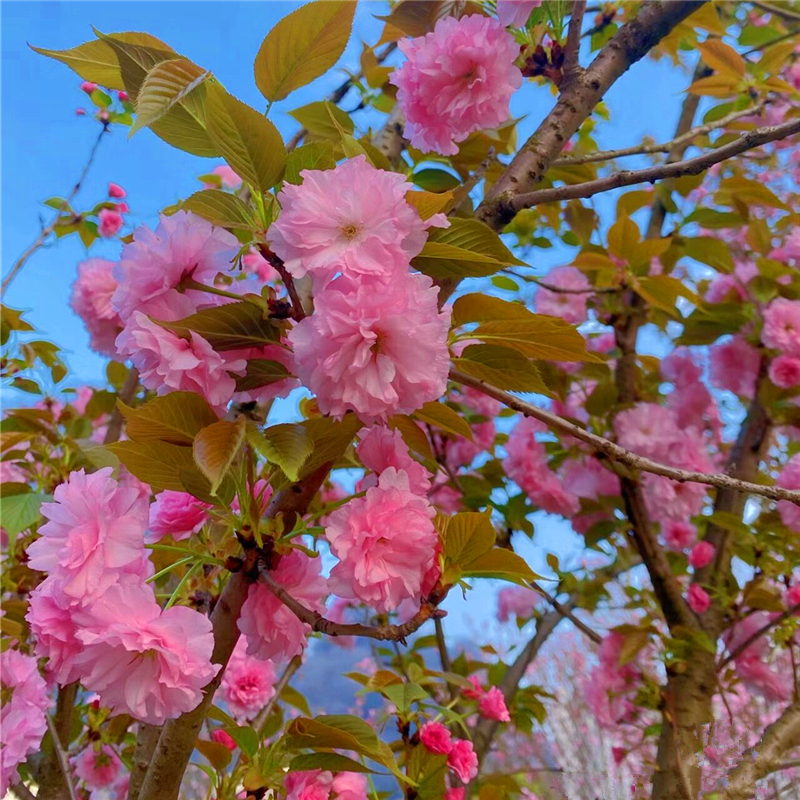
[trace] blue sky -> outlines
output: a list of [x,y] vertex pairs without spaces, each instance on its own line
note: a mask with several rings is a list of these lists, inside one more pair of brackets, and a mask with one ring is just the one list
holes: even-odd
[[[3,274],[37,235],[39,214],[48,219],[50,210],[40,205],[47,197],[66,194],[75,182],[97,133],[97,124],[90,117],[75,117],[75,108],[86,104],[79,78],[64,65],[34,53],[25,42],[53,49],[69,48],[93,37],[91,25],[104,32],[142,30],[165,40],[179,52],[215,73],[229,91],[260,110],[265,104],[253,81],[252,62],[265,34],[299,2],[2,2],[2,262]],[[199,189],[196,177],[220,163],[179,152],[144,130],[128,141],[126,130],[118,126],[105,140],[75,205],[89,207],[104,198],[108,181],[114,181],[127,189],[131,225],[154,224],[158,210]],[[72,372],[65,385],[101,384],[105,361],[88,350],[88,338],[80,320],[69,310],[68,301],[77,263],[87,256],[77,236],[35,254],[4,300],[10,306],[31,310],[27,317],[43,335],[61,346]],[[612,121],[601,124],[596,134],[601,147],[622,147],[638,143],[645,134],[659,141],[671,138],[688,75],[666,61],[647,61],[634,66],[606,95]],[[538,514],[536,547],[524,542],[522,551],[543,570],[542,546],[564,554],[577,553],[580,540],[566,523]],[[336,69],[275,105],[269,116],[287,138],[298,126],[285,112],[325,96],[342,81],[344,73]],[[520,140],[530,134],[555,101],[549,88],[527,84],[512,99],[512,115],[526,118],[520,125]],[[361,41],[376,42],[382,26],[371,15],[387,13],[383,2],[360,2],[352,38],[340,65],[357,69]],[[466,605],[458,597],[448,601],[455,626],[464,633],[477,630],[471,613],[481,602],[474,595]],[[536,251],[532,265],[544,272],[568,259],[569,250],[559,246],[547,251]],[[119,245],[99,241],[90,255],[117,258]]]

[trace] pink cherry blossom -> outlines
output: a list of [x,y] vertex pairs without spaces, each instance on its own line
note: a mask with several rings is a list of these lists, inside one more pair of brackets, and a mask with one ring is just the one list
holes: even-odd
[[161,395],[176,391],[188,391],[200,394],[220,413],[224,412],[235,391],[236,381],[229,373],[244,374],[246,367],[245,359],[227,359],[218,354],[202,336],[192,331],[189,340],[183,339],[150,319],[143,313],[136,311],[132,316],[129,323],[117,339],[116,345],[119,354],[124,358],[129,358],[139,371],[143,385]]
[[636,682],[641,674],[632,663],[620,664],[620,658],[624,641],[622,634],[612,631],[603,640],[597,654],[599,663],[589,674],[583,682],[584,699],[601,727],[609,729],[630,718],[634,709],[632,697],[636,690]]
[[692,584],[687,593],[687,601],[692,611],[698,614],[702,614],[706,612],[712,603],[709,595],[703,588],[696,584]]
[[466,789],[462,787],[456,788],[451,788],[446,791],[444,796],[444,800],[464,800],[466,793]]
[[785,262],[796,262],[800,261],[800,229],[794,228],[787,236],[783,244],[771,252],[768,257]]
[[769,377],[773,384],[780,388],[790,388],[800,384],[800,358],[794,356],[780,355],[771,361],[769,368]]
[[450,310],[437,311],[437,291],[429,277],[419,274],[408,274],[398,277],[380,291],[343,276],[333,281],[315,299],[315,313],[298,323],[289,334],[297,362],[297,373],[303,383],[316,394],[319,407],[325,413],[341,419],[348,410],[354,411],[366,423],[384,421],[391,415],[412,413],[426,403],[437,399],[444,393],[449,367],[447,340]]
[[[777,485],[782,488],[795,490],[800,489],[800,454],[792,457],[784,467],[777,479]],[[794,532],[800,532],[800,506],[788,500],[780,500],[777,506],[783,524]]]
[[550,513],[560,514],[568,518],[577,514],[579,507],[579,500],[565,488],[563,481],[554,474],[547,465],[547,457],[544,445],[534,437],[544,430],[542,424],[530,417],[523,417],[511,431],[506,447],[507,455],[502,464],[506,473],[530,498],[535,505]]
[[431,752],[438,754],[448,754],[452,748],[453,743],[450,731],[441,722],[429,721],[422,726],[419,733],[420,741],[425,748]]
[[377,487],[369,489],[364,497],[354,499],[330,515],[325,533],[333,554],[341,560],[331,571],[330,584],[332,591],[342,597],[357,598],[371,607],[383,612],[395,610],[403,600],[420,596],[424,577],[434,560],[438,536],[432,521],[435,513],[428,500],[410,491],[408,474],[391,467],[381,473]]
[[96,748],[90,744],[82,750],[79,754],[71,759],[71,763],[78,778],[84,783],[85,787],[91,791],[109,788],[120,779],[123,767],[122,763],[112,748],[107,745],[101,745]]
[[242,265],[244,270],[257,276],[258,280],[264,283],[273,283],[279,279],[279,273],[275,269],[255,248],[251,248],[249,252],[242,257]]
[[17,766],[30,754],[40,750],[41,741],[47,729],[46,714],[50,705],[44,680],[38,672],[36,660],[13,649],[7,649],[0,654],[0,687],[3,693],[3,702],[0,708],[0,782],[0,794],[5,795],[11,785],[18,780]]
[[672,550],[680,552],[692,546],[696,539],[696,530],[694,526],[689,523],[682,520],[668,520],[664,525],[662,531],[665,543]]
[[83,108],[79,107],[75,109],[75,115],[80,117],[81,116],[85,116],[87,111]]
[[121,199],[126,197],[126,191],[119,185],[115,183],[111,182],[108,185],[108,196],[117,199]]
[[510,722],[510,715],[502,692],[497,686],[492,686],[487,691],[480,699],[478,707],[481,715],[489,719],[504,722]]
[[286,791],[286,800],[328,800],[332,787],[333,777],[331,772],[318,770],[309,771],[289,772],[284,779],[284,787]]
[[580,498],[597,501],[602,497],[617,497],[620,492],[619,478],[610,470],[604,467],[600,461],[593,457],[586,457],[579,460],[568,461],[561,472],[564,489]]
[[468,678],[468,682],[470,683],[472,688],[466,687],[461,690],[462,695],[467,699],[478,700],[484,695],[485,691],[477,675],[470,675]]
[[163,612],[157,603],[151,586],[131,582],[113,586],[80,615],[77,635],[84,645],[84,651],[76,657],[74,665],[85,687],[99,694],[102,704],[116,713],[126,713],[140,721],[156,725],[194,709],[202,699],[201,689],[216,675],[220,667],[210,662],[214,642],[210,620],[204,615],[187,607],[173,606]]
[[695,569],[700,569],[710,564],[714,557],[715,549],[713,545],[707,541],[700,541],[695,544],[692,549],[689,558],[689,564]]
[[114,342],[122,327],[121,319],[112,306],[111,300],[118,284],[112,273],[114,262],[98,258],[92,258],[80,263],[77,268],[78,276],[72,287],[70,302],[72,308],[84,322],[90,335],[90,347],[100,354],[112,357],[116,355]]
[[538,595],[530,589],[519,586],[505,587],[498,592],[497,599],[497,619],[501,622],[505,622],[513,617],[525,620],[531,617],[538,603]]
[[55,489],[54,502],[41,504],[41,512],[49,521],[39,528],[40,537],[28,547],[29,565],[32,569],[47,572],[59,581],[61,589],[66,596],[83,602],[103,592],[117,580],[119,570],[136,564],[142,557],[144,533],[147,523],[147,504],[135,490],[121,487],[112,476],[112,469],[108,467],[89,475],[83,470],[71,473],[67,481]]
[[471,741],[465,740],[456,740],[453,745],[448,755],[448,765],[458,776],[463,783],[467,783],[475,777],[478,772],[478,760]]
[[237,746],[235,741],[228,732],[220,728],[217,728],[212,732],[211,737],[212,741],[222,744],[231,751],[235,750]]
[[673,414],[668,408],[652,403],[640,403],[630,409],[624,410],[616,415],[614,424],[619,444],[635,453],[660,460],[680,438],[680,432]]
[[761,336],[762,342],[768,347],[780,350],[783,355],[792,356],[800,356],[800,301],[789,300],[778,296],[768,307],[764,313],[764,325]]
[[124,223],[124,219],[122,214],[119,210],[107,208],[102,208],[98,213],[98,231],[101,237],[108,238],[114,237],[122,227]]
[[369,786],[367,778],[365,775],[353,772],[341,772],[334,776],[332,784],[332,790],[337,800],[368,800],[368,792]]
[[98,84],[90,81],[83,81],[80,86],[81,90],[88,94],[90,94],[98,88]]
[[498,0],[497,5],[497,17],[503,26],[519,28],[524,27],[534,9],[539,8],[542,4],[543,0]]
[[399,431],[380,426],[374,426],[360,433],[360,442],[357,448],[358,455],[365,467],[378,474],[391,467],[404,472],[408,478],[410,490],[416,494],[426,496],[431,487],[430,474],[424,466],[412,458],[408,448]]
[[221,685],[222,695],[232,715],[240,722],[253,718],[263,709],[267,702],[275,693],[274,685],[276,681],[275,669],[271,661],[254,658],[246,654],[246,643],[244,639],[240,639],[224,673]]
[[[734,661],[737,676],[747,687],[751,691],[773,701],[787,701],[791,695],[792,685],[792,674],[791,665],[773,657],[768,637],[760,636],[739,652]],[[770,621],[770,617],[764,611],[749,615],[736,622],[723,637],[729,653],[734,653],[758,631]]]
[[[240,187],[242,183],[242,178],[227,164],[217,166],[211,170],[211,174],[219,177],[221,186],[230,189],[236,189]],[[204,189],[220,188],[214,183],[203,183]]]
[[785,597],[785,603],[788,609],[800,604],[800,583],[794,583],[788,590]]
[[157,542],[166,535],[170,535],[176,541],[187,539],[193,534],[198,532],[209,518],[208,511],[212,506],[199,500],[188,493],[165,490],[158,494],[155,501],[149,508],[148,542]]
[[411,259],[420,253],[427,237],[426,229],[432,225],[446,228],[449,224],[441,214],[425,221],[406,199],[406,193],[413,188],[403,175],[374,168],[362,154],[330,170],[305,170],[300,173],[304,181],[299,185],[285,183],[279,195],[282,211],[267,233],[273,249],[282,259],[288,271],[297,279],[309,273],[322,284],[339,272],[349,277],[372,277],[388,280],[407,271]]
[[716,388],[728,390],[741,397],[748,398],[753,397],[760,364],[760,356],[759,351],[748,344],[742,337],[736,336],[725,342],[711,346],[709,353],[709,377],[712,384]]
[[[584,322],[587,316],[587,300],[590,293],[563,293],[551,291],[543,286],[539,286],[533,299],[537,313],[559,317],[572,324],[578,325]],[[544,277],[544,284],[560,289],[579,290],[590,290],[590,283],[584,274],[574,267],[562,266],[553,270]]]
[[[251,586],[237,626],[247,639],[247,653],[260,659],[287,660],[301,653],[307,644],[306,635],[311,631],[310,626],[302,622],[272,594],[266,586],[257,582]],[[277,567],[270,573],[272,578],[305,606],[321,613],[324,609],[324,600],[328,590],[326,581],[320,574],[320,558],[311,558],[296,550],[282,557]]]
[[400,40],[399,47],[407,58],[407,62],[391,74],[390,82],[398,87],[397,102],[406,119],[405,134],[413,146],[425,152],[433,151],[445,155],[454,155],[459,151],[456,143],[464,141],[471,132],[499,126],[508,120],[510,96],[522,85],[522,74],[514,63],[520,48],[498,20],[476,15],[459,18],[447,17],[438,21],[431,33],[411,40]]
[[740,281],[733,275],[721,275],[713,280],[709,286],[704,299],[709,303],[739,302],[747,299],[747,291]]
[[137,310],[171,321],[190,315],[200,308],[218,304],[219,298],[194,289],[178,291],[182,281],[188,277],[211,286],[217,273],[230,271],[240,245],[232,234],[191,213],[180,211],[170,217],[163,216],[154,232],[144,225],[134,232],[134,240],[123,247],[121,259],[114,272],[119,285],[113,299],[114,306],[125,324]]

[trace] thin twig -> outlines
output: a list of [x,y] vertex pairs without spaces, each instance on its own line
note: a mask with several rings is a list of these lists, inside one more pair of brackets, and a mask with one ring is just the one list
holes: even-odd
[[[103,443],[107,445],[118,441],[121,434],[123,419],[122,413],[118,405],[115,405],[110,417]],[[127,405],[129,405],[136,393],[139,383],[139,375],[138,371],[135,367],[131,367],[122,388],[119,393],[118,400]]]
[[450,380],[476,389],[517,411],[539,420],[552,429],[581,441],[605,456],[632,469],[663,476],[682,483],[691,482],[762,496],[772,500],[787,500],[800,506],[800,491],[771,486],[765,486],[733,478],[725,474],[696,472],[674,468],[636,454],[555,414],[528,403],[486,382],[455,369],[450,370]]
[[77,800],[76,792],[71,778],[70,769],[66,753],[62,745],[54,722],[50,714],[46,714],[46,718],[49,731],[51,735],[52,743],[63,777],[69,793],[70,800]]
[[572,8],[564,54],[564,61],[562,69],[563,77],[560,87],[562,91],[573,81],[581,75],[582,71],[579,60],[581,39],[581,33],[586,6],[585,0],[574,0]]
[[766,49],[796,36],[800,33],[800,28],[796,28],[780,36],[770,40],[762,44],[753,47],[742,54],[743,59],[751,55]]
[[641,183],[654,183],[660,180],[688,175],[696,175],[706,171],[712,166],[747,151],[771,142],[786,138],[800,132],[800,120],[795,119],[777,126],[767,126],[750,131],[735,140],[716,149],[696,157],[643,169],[621,171],[603,178],[578,184],[539,190],[518,195],[508,200],[508,207],[515,212],[541,204],[588,197],[618,188]]
[[578,156],[558,158],[554,163],[553,167],[569,166],[611,160],[627,156],[663,153],[668,153],[675,147],[691,141],[696,138],[724,127],[733,122],[745,117],[759,114],[763,110],[765,103],[761,102],[751,107],[733,112],[717,120],[694,128],[684,134],[664,143],[652,144],[643,144],[630,147],[596,152]]
[[276,254],[264,243],[259,243],[258,248],[260,253],[280,275],[288,294],[292,304],[294,320],[299,321],[304,319],[306,315],[303,305],[296,288],[293,278],[286,268],[282,259]]
[[70,204],[80,189],[93,162],[104,134],[108,131],[108,126],[103,124],[100,132],[92,147],[87,161],[77,181],[69,194],[59,206],[51,222],[42,229],[39,235],[31,245],[18,259],[4,280],[0,292],[4,295],[10,285],[32,255],[45,244],[46,240],[54,230],[62,213]]
[[800,602],[791,607],[760,627],[730,652],[728,656],[720,663],[718,670],[724,669],[729,664],[736,659],[746,650],[765,634],[775,627],[791,617],[800,611]]
[[381,641],[398,641],[405,644],[408,636],[415,632],[429,619],[446,616],[446,612],[440,609],[433,602],[424,602],[417,613],[406,622],[398,625],[393,624],[374,627],[355,623],[351,624],[335,622],[324,617],[320,613],[308,608],[296,599],[270,576],[268,571],[261,569],[259,573],[259,581],[263,584],[299,619],[310,626],[312,630],[332,637],[343,636],[353,636],[375,639]]
[[783,19],[800,21],[800,13],[794,11],[788,8],[777,7],[767,3],[756,0],[751,0],[752,5],[774,15],[782,17]]
[[532,580],[531,585],[535,591],[542,595],[555,610],[558,613],[570,621],[593,642],[598,645],[602,643],[603,637],[587,625],[574,614],[568,607],[563,605],[558,600],[539,584]]
[[446,643],[442,622],[439,617],[434,620],[437,643],[442,669],[445,672],[451,672],[451,663]]

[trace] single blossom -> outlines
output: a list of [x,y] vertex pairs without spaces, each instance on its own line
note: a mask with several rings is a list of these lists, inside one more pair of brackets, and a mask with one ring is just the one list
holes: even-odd
[[391,467],[382,472],[377,487],[369,489],[364,497],[354,499],[330,515],[325,534],[339,563],[331,570],[330,585],[332,591],[342,597],[356,598],[381,612],[396,610],[403,600],[420,597],[425,576],[435,558],[438,535],[433,524],[434,511],[428,500],[410,491],[407,473]]
[[419,733],[420,741],[424,747],[432,753],[441,754],[448,754],[452,748],[453,742],[450,731],[441,723],[433,721],[429,721],[422,726]]
[[98,231],[101,237],[108,238],[114,237],[122,227],[124,223],[124,219],[122,214],[118,209],[102,208],[98,213]]
[[90,81],[83,81],[80,86],[81,90],[88,94],[90,94],[98,88],[98,84]]
[[478,760],[471,741],[465,740],[457,740],[454,743],[448,755],[448,765],[458,776],[463,783],[467,783],[477,776],[478,770]]
[[297,373],[303,383],[316,394],[319,407],[325,413],[341,419],[348,410],[354,411],[366,423],[384,421],[394,414],[411,414],[427,402],[438,399],[445,391],[449,366],[447,343],[450,314],[448,310],[439,311],[437,305],[438,290],[428,276],[406,273],[378,291],[366,284],[341,276],[328,285],[315,299],[315,313],[298,323],[289,334],[297,364]]
[[115,183],[111,182],[108,185],[108,196],[115,199],[121,199],[126,197],[126,191],[119,185]]
[[284,787],[286,791],[286,800],[328,800],[332,788],[333,778],[332,773],[328,771],[314,770],[310,771],[297,771],[288,773],[284,780]]
[[131,582],[113,586],[89,608],[78,614],[78,637],[85,647],[74,663],[84,687],[98,693],[102,703],[114,713],[126,713],[140,721],[158,725],[196,708],[202,698],[202,690],[221,668],[210,661],[214,643],[210,620],[204,615],[187,607],[175,606],[163,611],[156,601],[152,586]]
[[236,389],[236,382],[230,373],[245,374],[247,360],[225,358],[214,350],[202,336],[192,331],[189,339],[184,339],[153,321],[144,313],[137,311],[132,316],[128,324],[116,340],[117,352],[124,358],[129,358],[139,371],[143,385],[162,396],[176,390],[199,393],[220,413],[224,412]]
[[137,310],[164,320],[173,321],[189,315],[201,308],[218,304],[220,298],[195,289],[183,289],[182,282],[188,278],[211,286],[216,275],[230,270],[240,245],[232,234],[191,213],[180,211],[170,217],[163,216],[155,232],[143,225],[135,231],[133,241],[123,247],[121,259],[114,272],[119,285],[113,299],[114,306],[125,324]]
[[271,661],[254,658],[246,653],[246,643],[244,639],[240,639],[224,673],[221,685],[222,695],[232,715],[239,721],[244,721],[255,717],[275,694],[274,685],[276,681],[275,669]]
[[[539,286],[533,299],[537,313],[560,317],[571,324],[578,325],[586,321],[587,315],[587,300],[589,296],[590,283],[584,274],[574,267],[562,266],[553,270],[545,276],[544,286]],[[568,290],[564,292],[552,291],[545,286]]]
[[98,258],[92,258],[80,263],[77,268],[78,276],[72,287],[70,305],[77,315],[81,317],[90,335],[90,347],[102,355],[112,357],[116,356],[115,340],[122,328],[122,321],[110,302],[118,285],[113,275],[114,262]]
[[374,168],[362,154],[330,170],[302,170],[303,183],[297,185],[285,183],[279,195],[282,212],[267,232],[272,248],[284,262],[287,270],[298,279],[309,273],[322,285],[339,272],[353,278],[370,277],[388,280],[408,271],[410,260],[420,253],[427,237],[426,229],[431,226],[445,227],[449,224],[443,214],[424,221],[405,196],[413,188],[403,175]]
[[775,386],[785,389],[794,387],[800,383],[800,358],[794,356],[780,355],[771,361],[768,373],[770,379]]
[[709,595],[703,588],[696,584],[692,584],[687,593],[687,601],[692,611],[698,614],[702,614],[707,611],[711,604],[711,600]]
[[40,537],[28,547],[29,565],[32,569],[47,572],[59,582],[60,589],[69,599],[85,601],[100,594],[117,581],[120,569],[136,569],[143,555],[144,532],[147,524],[147,504],[135,490],[120,486],[112,476],[112,469],[107,467],[89,475],[83,470],[71,473],[67,481],[55,489],[54,502],[41,504],[41,512],[49,521],[39,529]]
[[715,549],[713,545],[707,541],[700,541],[695,544],[692,549],[689,558],[689,564],[695,569],[701,569],[711,563],[714,557]]
[[90,744],[70,760],[77,776],[90,791],[105,789],[112,787],[122,776],[123,765],[113,749],[107,745],[100,745],[96,747]]
[[510,117],[509,98],[522,85],[522,74],[514,63],[520,48],[498,20],[478,15],[471,15],[460,18],[448,17],[438,20],[432,32],[411,40],[400,40],[399,47],[408,60],[390,75],[390,82],[398,88],[397,102],[406,119],[405,134],[413,146],[425,152],[435,152],[445,155],[455,155],[458,151],[457,143],[465,140],[471,132],[501,126]]
[[188,493],[165,490],[158,494],[155,501],[149,508],[148,542],[156,542],[168,534],[176,541],[187,539],[193,534],[198,532],[209,519],[208,511],[212,506],[199,500]]
[[430,474],[424,466],[411,457],[409,450],[399,430],[380,426],[374,426],[360,433],[360,441],[357,448],[357,453],[364,466],[378,475],[390,467],[405,472],[409,481],[409,488],[413,493],[426,496],[431,487]]
[[493,686],[479,699],[479,712],[486,718],[502,722],[510,722],[510,715],[502,692],[497,686]]
[[679,552],[686,550],[693,545],[696,539],[697,532],[694,526],[687,522],[682,520],[668,520],[664,525],[662,531],[665,542],[670,549]]
[[217,728],[212,732],[211,737],[212,741],[222,744],[231,751],[235,750],[237,746],[235,741],[228,732],[220,728]]
[[[247,639],[247,653],[258,658],[278,661],[287,660],[301,653],[307,644],[306,637],[311,630],[310,626],[302,622],[262,583],[251,585],[237,626]],[[273,579],[306,607],[319,612],[324,611],[324,601],[328,590],[326,581],[320,574],[320,558],[310,558],[296,549],[281,558],[279,564],[270,574]]]
[[369,783],[365,775],[353,772],[341,772],[334,776],[332,784],[332,790],[336,800],[368,800]]
[[761,336],[762,342],[768,347],[780,350],[783,355],[790,356],[800,356],[800,301],[777,297],[764,312],[764,324]]

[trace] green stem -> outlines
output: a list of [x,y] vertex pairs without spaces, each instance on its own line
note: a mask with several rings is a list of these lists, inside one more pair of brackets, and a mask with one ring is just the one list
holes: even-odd
[[201,283],[191,278],[187,278],[181,281],[181,286],[184,290],[191,289],[240,301],[242,300],[242,296],[231,292]]
[[150,583],[154,582],[159,578],[175,569],[175,568],[191,562],[195,559],[192,557],[186,557],[177,561],[161,570],[146,580],[146,583]]
[[186,573],[180,581],[167,602],[164,608],[165,611],[172,607],[177,600],[180,593],[192,575],[201,564],[197,563],[188,569]]

